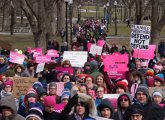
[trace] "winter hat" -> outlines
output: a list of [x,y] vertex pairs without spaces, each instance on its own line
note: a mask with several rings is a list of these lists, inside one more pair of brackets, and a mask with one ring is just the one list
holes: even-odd
[[140,115],[144,116],[144,112],[142,107],[138,104],[134,104],[132,105],[128,108],[130,111],[130,116],[132,116],[132,115],[137,113],[138,114],[142,114]]
[[159,69],[157,70],[161,71],[163,67],[161,66],[163,65],[159,65],[155,64],[153,69],[156,70],[154,69]]
[[143,92],[147,97],[148,99],[149,97],[149,91],[147,87],[142,85],[138,86],[138,87],[136,91],[136,95],[135,93],[135,97],[138,92]]
[[91,62],[90,60],[90,66],[91,70],[98,69],[98,62],[96,60],[92,60]]
[[86,66],[90,66],[90,62],[85,62],[84,67]]
[[13,69],[8,69],[5,74],[7,78],[8,77],[14,77],[15,75],[15,73]]
[[65,98],[69,99],[70,95],[71,95],[69,90],[65,89],[62,91],[61,100]]
[[73,85],[71,82],[67,82],[64,84],[64,88],[66,88],[70,90],[71,90],[71,89]]
[[117,82],[115,86],[116,86],[117,89],[119,87],[124,89],[124,91],[127,91],[128,87],[128,81],[126,79],[122,79],[124,80]]
[[36,91],[38,95],[38,97],[45,95],[47,95],[47,94],[46,90],[42,87],[38,87],[36,90]]
[[13,80],[9,79],[7,79],[4,83],[5,88],[6,86],[10,86],[13,87]]
[[46,107],[50,106],[54,106],[55,108],[56,102],[55,96],[45,96],[44,99],[44,106]]
[[57,84],[54,82],[50,82],[49,84],[49,88],[57,88]]
[[33,83],[32,88],[37,89],[39,87],[43,87],[42,83],[38,81],[37,81]]
[[147,70],[145,75],[148,76],[154,76],[154,71],[152,69],[148,69],[150,70]]
[[34,63],[29,63],[31,62],[27,63],[27,68],[34,67],[35,66]]
[[35,89],[31,88],[27,91],[26,98],[32,97],[37,98],[37,91],[36,93]]
[[162,84],[164,81],[164,76],[161,72],[160,74],[157,74],[154,78],[154,80],[157,80],[161,82]]
[[164,95],[162,90],[160,89],[155,89],[152,94],[152,97],[157,96],[161,96],[159,97],[164,98]]
[[26,115],[26,120],[30,117],[35,117],[39,119],[39,120],[43,120],[43,113],[41,109],[37,107],[32,107],[32,109],[31,107],[27,116]]

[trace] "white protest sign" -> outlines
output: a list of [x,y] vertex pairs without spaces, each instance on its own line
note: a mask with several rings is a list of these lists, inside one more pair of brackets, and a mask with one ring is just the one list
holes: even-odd
[[37,65],[36,73],[41,72],[44,70],[45,63],[41,63]]
[[92,44],[90,49],[90,53],[94,55],[97,55],[95,54],[100,55],[101,55],[102,51],[102,49],[103,47],[95,45],[96,44]]
[[130,45],[132,49],[148,49],[150,38],[150,32],[151,28],[150,26],[142,25],[132,25],[131,32],[131,38]]
[[65,60],[69,60],[70,61],[72,66],[75,67],[83,67],[85,63],[86,61],[87,63],[87,59],[88,55],[87,51],[64,51],[63,58],[63,62]]

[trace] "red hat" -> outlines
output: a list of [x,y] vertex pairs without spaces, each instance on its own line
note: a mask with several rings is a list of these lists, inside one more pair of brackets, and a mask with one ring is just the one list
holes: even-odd
[[93,83],[94,79],[93,76],[89,75],[87,75],[84,79],[84,81],[85,83],[87,78],[91,78]]
[[10,86],[13,87],[13,81],[9,79],[7,79],[4,83],[5,88],[6,86]]
[[123,80],[118,82],[117,82],[115,86],[116,86],[117,89],[119,87],[124,89],[124,91],[127,91],[128,87],[128,81],[126,80],[127,81]]
[[147,70],[145,75],[148,76],[149,75],[150,76],[154,76],[154,71],[152,69],[148,69],[150,70]]
[[77,76],[79,79],[84,78],[88,75],[86,74],[80,74]]

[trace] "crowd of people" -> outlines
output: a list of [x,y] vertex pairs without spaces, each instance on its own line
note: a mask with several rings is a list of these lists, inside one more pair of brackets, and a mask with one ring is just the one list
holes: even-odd
[[[33,54],[30,54],[26,51],[22,52],[26,57],[23,63],[19,64],[10,62],[10,51],[3,49],[1,50],[0,59],[0,120],[106,120],[110,119],[119,120],[165,120],[165,105],[164,92],[162,88],[165,82],[165,43],[161,42],[158,51],[160,57],[155,53],[154,59],[146,60],[140,58],[136,59],[132,57],[133,51],[129,52],[123,44],[121,51],[116,44],[109,45],[106,41],[106,31],[105,22],[91,19],[88,19],[81,24],[74,24],[73,31],[74,38],[71,44],[71,49],[67,49],[67,45],[62,46],[60,51],[58,42],[49,41],[47,48],[48,50],[53,49],[58,51],[62,57],[64,50],[77,51],[88,51],[87,43],[95,43],[100,39],[105,40],[105,43],[103,47],[102,54],[112,54],[116,53],[121,54],[128,54],[129,58],[129,65],[128,63],[129,70],[124,73],[125,77],[120,77],[115,79],[109,77],[108,73],[104,71],[104,65],[100,55],[93,55],[88,52],[88,58],[83,67],[73,67],[69,60],[62,61],[61,57],[54,58],[53,59],[56,65],[65,68],[74,68],[74,74],[66,73],[51,68],[52,63],[46,64],[42,72],[36,73],[37,64],[33,57]],[[14,77],[24,77],[37,78],[37,81],[32,84],[24,95],[19,96],[19,98],[15,98],[13,91],[14,82],[13,81]],[[104,94],[117,94],[119,95],[116,101],[108,98],[104,98]],[[64,82],[64,88],[59,96],[57,93],[58,82]],[[155,87],[154,91],[149,91],[149,87]],[[56,110],[60,105],[61,109]],[[19,52],[16,48],[14,52]]]

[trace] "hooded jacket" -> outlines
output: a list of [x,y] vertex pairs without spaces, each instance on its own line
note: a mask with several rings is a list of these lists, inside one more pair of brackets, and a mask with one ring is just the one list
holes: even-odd
[[123,120],[124,115],[125,111],[122,113],[122,109],[120,103],[120,98],[123,96],[127,96],[129,100],[129,105],[133,104],[132,103],[132,96],[128,93],[124,93],[120,95],[117,100],[117,112],[115,112],[114,117],[115,120]]
[[101,109],[107,107],[105,108],[109,108],[111,111],[111,117],[109,118],[113,118],[114,116],[114,110],[111,103],[109,99],[103,99],[100,104],[99,104],[97,108],[98,110],[98,114],[101,118]]
[[5,106],[11,108],[11,109],[13,112],[13,114],[7,118],[6,118],[2,116],[2,119],[0,116],[0,120],[7,120],[5,119],[14,120],[25,120],[25,118],[18,114],[17,113],[17,109],[16,104],[12,104],[15,103],[15,98],[11,95],[12,96],[7,96],[2,98],[1,100],[0,107],[0,111],[2,107]]
[[0,57],[4,58],[5,61],[2,65],[0,62],[0,74],[5,73],[7,71],[8,67],[8,61],[6,57],[7,56],[1,55],[0,56]]

